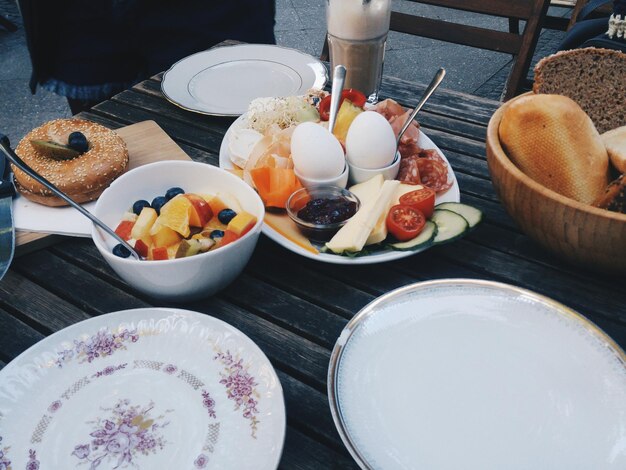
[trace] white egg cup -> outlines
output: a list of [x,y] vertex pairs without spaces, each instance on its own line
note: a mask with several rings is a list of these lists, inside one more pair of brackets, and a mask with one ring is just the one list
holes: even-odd
[[378,174],[382,174],[385,180],[391,180],[395,179],[399,171],[401,158],[399,152],[396,152],[395,157],[391,164],[381,168],[369,169],[356,166],[347,161],[347,165],[349,169],[349,180],[351,184],[358,184],[369,180]]
[[345,164],[343,172],[339,176],[331,178],[325,179],[318,179],[308,178],[302,175],[294,168],[295,175],[300,181],[303,186],[308,189],[313,189],[322,186],[333,186],[341,188],[346,188],[348,181],[349,171],[348,164]]

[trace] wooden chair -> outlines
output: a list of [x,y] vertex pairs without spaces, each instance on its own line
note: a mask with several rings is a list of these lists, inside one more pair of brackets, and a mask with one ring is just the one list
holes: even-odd
[[[510,54],[514,56],[514,62],[502,95],[503,101],[509,99],[522,91],[525,80],[537,42],[541,27],[551,0],[404,0],[413,2],[438,6],[474,13],[525,21],[526,25],[522,33],[498,31],[393,11],[391,15],[390,30],[468,46]],[[321,57],[328,61],[328,46],[326,41]]]
[[[547,14],[544,19],[542,26],[544,28],[563,31],[568,31],[576,22],[579,15],[588,2],[588,0],[550,0],[550,6],[554,7],[571,8],[571,13],[569,17],[565,17],[555,16]],[[612,5],[606,4],[598,7],[591,13],[587,16],[590,18],[609,16],[612,10]],[[519,32],[519,20],[510,17],[509,22],[511,32]]]

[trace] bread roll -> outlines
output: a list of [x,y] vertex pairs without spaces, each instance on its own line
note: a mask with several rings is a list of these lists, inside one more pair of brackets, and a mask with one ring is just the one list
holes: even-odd
[[506,153],[514,164],[529,177],[544,186],[562,195],[587,204],[593,203],[604,191],[608,183],[608,155],[601,139],[591,120],[572,99],[559,95],[542,95],[524,95],[508,103],[504,111],[499,129],[499,137]]
[[624,126],[602,133],[601,137],[607,150],[610,160],[614,167],[621,173],[626,173],[626,126]]

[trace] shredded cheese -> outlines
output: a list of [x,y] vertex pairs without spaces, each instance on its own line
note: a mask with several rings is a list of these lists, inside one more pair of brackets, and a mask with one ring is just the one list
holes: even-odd
[[326,91],[310,89],[305,96],[273,97],[265,97],[254,99],[250,104],[247,113],[247,127],[263,134],[272,126],[276,125],[281,129],[285,129],[291,126],[299,124],[303,119],[302,115],[303,111],[312,106],[316,107],[322,97],[327,94]]

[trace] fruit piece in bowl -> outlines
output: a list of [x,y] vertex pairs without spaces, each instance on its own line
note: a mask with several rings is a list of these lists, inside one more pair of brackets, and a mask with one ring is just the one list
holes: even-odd
[[[92,237],[97,248],[116,273],[137,290],[156,298],[172,300],[190,300],[209,296],[229,285],[244,268],[254,249],[260,233],[264,212],[263,204],[257,193],[240,179],[226,171],[202,163],[182,161],[164,161],[143,166],[126,173],[102,194],[96,205],[95,214],[111,227],[128,227],[127,221],[132,223],[131,234],[140,237],[128,239],[144,250],[147,246],[147,256],[152,261],[142,261],[116,256],[115,251],[120,254],[115,241],[98,228],[92,227]],[[214,213],[207,222],[209,205],[204,196],[226,194],[237,203],[240,217],[232,227],[222,224]],[[184,188],[187,194],[177,193],[161,207],[159,216],[154,217],[154,207],[143,207],[135,222],[127,212],[134,201],[145,200],[157,195],[164,195],[167,189],[175,187]],[[210,235],[216,231],[223,232],[222,236]],[[185,194],[195,195],[192,202]],[[198,203],[199,198],[207,204]],[[138,223],[145,224],[136,229]]]

